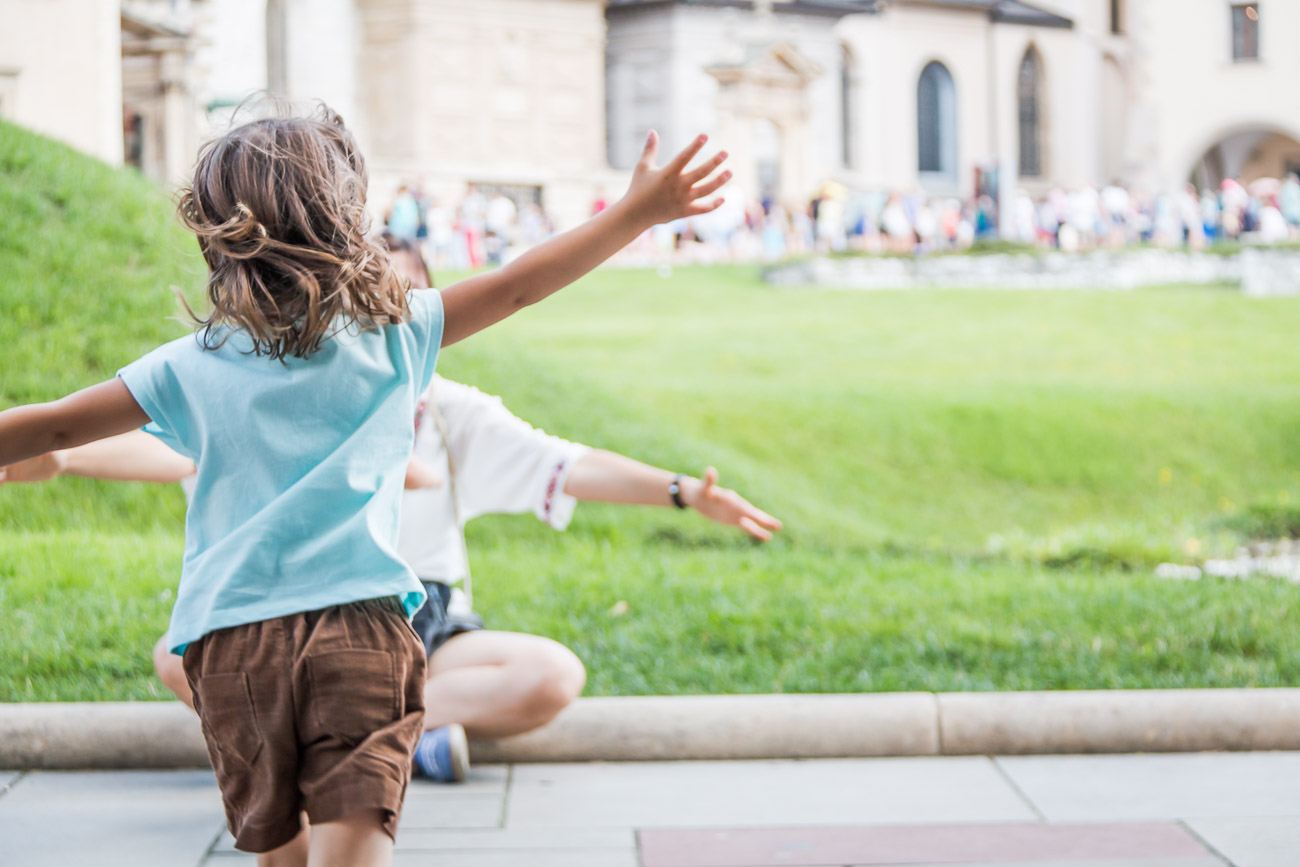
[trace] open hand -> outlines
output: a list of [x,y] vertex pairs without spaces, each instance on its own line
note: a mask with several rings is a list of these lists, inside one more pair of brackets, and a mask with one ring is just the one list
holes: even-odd
[[49,480],[61,474],[67,461],[60,452],[48,452],[36,457],[6,466],[0,467],[0,485],[15,482],[36,482]]
[[635,168],[624,202],[647,225],[655,225],[680,218],[708,213],[723,204],[722,196],[700,202],[714,193],[731,178],[731,171],[713,174],[728,156],[723,150],[696,168],[687,170],[688,165],[704,146],[708,136],[700,135],[663,167],[656,167],[655,162],[658,155],[659,139],[656,132],[651,131],[640,159]]
[[757,508],[734,491],[717,486],[718,470],[709,466],[697,491],[686,500],[686,504],[713,521],[738,527],[760,542],[772,539],[772,530],[778,530],[783,526],[780,521]]

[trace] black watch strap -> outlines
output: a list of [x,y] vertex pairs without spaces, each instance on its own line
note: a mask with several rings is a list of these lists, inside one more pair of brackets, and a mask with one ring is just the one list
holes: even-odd
[[668,491],[675,506],[679,509],[687,509],[688,507],[681,496],[681,483],[686,474],[678,473],[673,478],[668,488]]

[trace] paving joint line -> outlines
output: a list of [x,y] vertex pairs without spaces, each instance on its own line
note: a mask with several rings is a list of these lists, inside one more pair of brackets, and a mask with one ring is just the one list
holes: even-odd
[[1014,792],[1031,810],[1041,823],[1050,824],[1046,815],[1010,775],[1000,761],[999,757],[991,755],[987,757],[1003,780],[1009,785]]
[[31,771],[27,769],[18,770],[15,777],[0,790],[0,799],[6,795],[24,779]]
[[506,830],[506,824],[508,820],[508,809],[509,799],[512,792],[515,770],[515,764],[507,764],[507,774],[505,786],[503,791],[498,820],[498,828],[502,830]]
[[223,834],[226,830],[226,826],[222,826],[214,834],[211,842],[201,854],[198,861],[196,863],[196,867],[203,867],[215,853],[215,848],[218,844]]
[[1235,867],[1235,862],[1213,845],[1188,824],[1186,820],[1181,818],[1176,820],[1178,825],[1184,829],[1187,833],[1204,846],[1206,850],[1216,857],[1221,860],[1226,867]]

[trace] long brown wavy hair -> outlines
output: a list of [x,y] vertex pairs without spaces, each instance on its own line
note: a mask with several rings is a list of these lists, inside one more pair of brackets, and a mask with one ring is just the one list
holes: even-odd
[[367,237],[369,222],[365,207],[368,178],[364,160],[339,115],[322,104],[311,117],[280,116],[258,119],[238,126],[203,147],[190,186],[179,192],[178,209],[181,219],[195,234],[210,270],[206,290],[213,309],[206,318],[186,310],[204,332],[205,345],[213,349],[225,341],[224,324],[243,330],[253,339],[255,353],[277,359],[310,357],[333,334],[356,323],[369,328],[408,320],[408,281],[397,275],[383,246]]

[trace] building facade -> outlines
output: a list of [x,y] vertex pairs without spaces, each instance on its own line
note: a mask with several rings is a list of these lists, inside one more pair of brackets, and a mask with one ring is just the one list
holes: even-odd
[[604,156],[603,77],[605,29],[603,0],[210,0],[203,60],[215,119],[255,90],[268,89],[300,103],[321,99],[341,114],[359,140],[371,171],[371,202],[381,211],[401,183],[420,184],[429,196],[457,202],[471,185],[484,191],[503,190],[518,201],[537,201],[568,224],[586,215],[596,189],[610,178]]
[[122,120],[122,79],[120,45],[121,12],[118,3],[99,0],[0,0],[0,117],[51,136],[110,163],[122,163],[124,148]]
[[850,187],[971,197],[983,181],[1004,195],[1018,186],[1037,196],[1055,187],[1124,183],[1164,191],[1190,180],[1209,187],[1229,176],[1279,176],[1300,166],[1300,100],[1286,96],[1300,69],[1300,3],[1261,4],[1228,0],[894,0],[883,2],[811,2],[807,0],[611,0],[608,11],[607,104],[610,161],[625,166],[648,127],[686,136],[696,128],[715,133],[733,153],[739,181],[750,195],[807,196],[829,179]]
[[130,161],[160,180],[174,181],[184,173],[200,139],[228,122],[232,108],[254,91],[269,89],[301,102],[321,98],[345,116],[370,159],[376,204],[382,207],[400,182],[420,183],[433,195],[454,202],[472,185],[544,204],[563,226],[585,216],[594,197],[619,189],[652,127],[672,149],[702,130],[731,152],[737,187],[750,199],[806,200],[829,183],[860,190],[925,191],[937,196],[1031,193],[1118,181],[1162,192],[1190,181],[1210,187],[1226,176],[1275,177],[1300,168],[1300,102],[1290,92],[1300,75],[1300,3],[1229,0],[477,0],[0,0],[0,39],[0,113],[112,162]]

